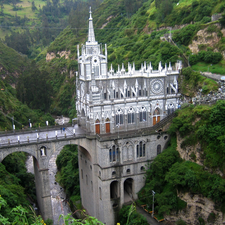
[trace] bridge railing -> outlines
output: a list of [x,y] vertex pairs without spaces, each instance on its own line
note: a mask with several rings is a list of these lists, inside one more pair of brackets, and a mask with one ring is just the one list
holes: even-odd
[[46,136],[46,138],[29,138],[29,137],[25,140],[19,140],[13,139],[3,140],[3,142],[0,138],[0,148],[3,147],[19,145],[25,145],[29,144],[45,142],[61,140],[69,139],[80,138],[86,137],[86,135],[85,134],[81,134],[75,135],[77,134],[70,135],[64,134],[66,135],[57,136],[48,138],[50,137]]
[[26,128],[15,130],[10,130],[0,131],[0,136],[7,136],[11,134],[24,134],[40,132],[45,131],[50,131],[63,128],[71,127],[72,125],[68,123],[67,124],[61,125],[55,125],[43,127],[38,127]]

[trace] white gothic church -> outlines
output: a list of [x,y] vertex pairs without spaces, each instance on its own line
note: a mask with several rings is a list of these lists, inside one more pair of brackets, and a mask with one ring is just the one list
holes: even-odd
[[[177,63],[175,71],[171,65],[162,67],[160,62],[157,70],[153,70],[151,64],[144,63],[139,71],[135,69],[135,64],[128,64],[128,70],[125,69],[124,65],[115,72],[112,65],[108,72],[107,59],[107,48],[106,44],[104,54],[100,44],[95,40],[91,10],[90,11],[88,38],[86,44],[82,46],[80,56],[80,47],[77,48],[79,69],[76,82],[77,88],[77,100],[76,104],[78,120],[78,124],[91,135],[79,141],[78,152],[80,184],[80,189],[82,204],[88,214],[92,216],[96,217],[106,225],[114,225],[117,221],[117,217],[119,210],[125,202],[135,201],[138,197],[137,194],[145,184],[145,167],[150,162],[159,154],[164,150],[169,139],[167,133],[156,133],[145,135],[139,135],[133,134],[128,137],[115,139],[115,135],[109,135],[121,131],[128,131],[152,126],[157,123],[175,110],[178,106],[178,99],[180,95],[178,92],[178,83],[177,81],[181,64]],[[108,133],[102,140],[97,138],[96,134],[103,135]]]
[[107,46],[105,43],[105,54],[103,54],[102,45],[98,43],[95,39],[91,9],[90,12],[88,38],[86,44],[81,46],[81,53],[78,45],[77,47],[79,70],[77,76],[77,100],[76,105],[78,121],[79,125],[92,134],[99,134],[114,133],[118,131],[125,131],[147,127],[154,125],[171,113],[178,107],[178,99],[180,95],[178,92],[178,77],[181,66],[181,62],[177,63],[174,70],[171,64],[162,66],[161,61],[158,66],[158,70],[154,70],[151,63],[143,63],[140,70],[135,70],[135,64],[128,63],[128,70],[125,69],[124,64],[115,71],[112,67],[108,70],[107,57]]

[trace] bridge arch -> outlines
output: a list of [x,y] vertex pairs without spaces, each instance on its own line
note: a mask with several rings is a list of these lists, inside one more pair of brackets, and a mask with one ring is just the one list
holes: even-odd
[[38,160],[37,156],[36,151],[34,151],[27,149],[15,148],[17,149],[13,149],[13,151],[5,151],[2,153],[2,157],[0,157],[0,162],[1,162],[9,155],[15,152],[25,152],[31,155],[32,156],[38,161]]
[[134,180],[131,178],[127,178],[124,182],[124,203],[125,203],[129,202],[133,200],[133,188]]

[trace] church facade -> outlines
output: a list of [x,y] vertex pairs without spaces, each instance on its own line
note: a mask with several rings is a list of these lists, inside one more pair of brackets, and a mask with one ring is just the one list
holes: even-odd
[[93,136],[96,134],[106,136],[104,140],[90,139],[90,149],[85,149],[80,142],[79,149],[79,163],[80,185],[82,204],[89,214],[96,217],[105,224],[112,225],[118,220],[116,218],[119,208],[126,202],[137,199],[137,194],[144,185],[145,181],[145,166],[159,154],[163,151],[169,139],[167,134],[159,134],[157,133],[145,136],[131,136],[126,138],[110,139],[110,134],[118,132],[125,132],[153,126],[175,110],[179,106],[178,79],[179,71],[181,68],[181,63],[177,63],[174,70],[171,64],[162,66],[160,62],[156,71],[150,64],[144,62],[140,70],[135,70],[135,64],[128,64],[127,71],[122,63],[116,71],[111,67],[108,71],[107,56],[107,45],[105,45],[104,54],[101,46],[95,39],[91,10],[90,11],[88,37],[86,44],[81,47],[77,47],[79,70],[76,76],[77,94],[76,108],[77,110],[78,124],[89,133]]
[[140,70],[135,70],[135,64],[128,64],[127,72],[123,63],[116,71],[111,67],[108,72],[107,55],[107,45],[105,45],[105,55],[101,46],[95,39],[93,24],[91,15],[90,13],[88,40],[81,48],[81,55],[78,47],[78,52],[79,76],[77,76],[77,101],[76,105],[79,124],[89,132],[98,134],[113,133],[118,131],[116,130],[124,131],[151,126],[158,122],[172,112],[178,107],[178,100],[179,96],[177,79],[181,68],[181,63],[177,63],[175,71],[170,64],[163,67],[160,62],[157,70],[154,70],[150,63],[144,62]]

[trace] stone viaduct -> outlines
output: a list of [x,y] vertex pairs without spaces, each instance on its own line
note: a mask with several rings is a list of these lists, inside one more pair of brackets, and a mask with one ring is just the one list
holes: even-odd
[[[144,177],[146,164],[154,159],[156,155],[161,153],[166,146],[169,138],[165,130],[166,124],[172,117],[172,115],[152,127],[143,129],[111,134],[99,135],[92,135],[84,133],[78,135],[72,134],[59,137],[50,136],[47,138],[25,141],[16,141],[18,134],[4,137],[0,136],[0,162],[8,155],[14,152],[26,152],[33,156],[37,199],[41,214],[44,219],[53,218],[51,200],[49,181],[49,161],[53,154],[59,153],[65,145],[78,145],[79,169],[82,205],[91,216],[95,216],[104,223],[110,225],[115,223],[119,209],[125,202],[137,199],[137,192],[143,187],[145,182]],[[5,137],[8,141],[4,143],[2,141]],[[20,140],[22,140],[23,135],[21,133]],[[27,137],[28,134],[23,134]]]

